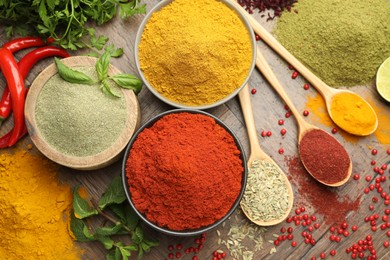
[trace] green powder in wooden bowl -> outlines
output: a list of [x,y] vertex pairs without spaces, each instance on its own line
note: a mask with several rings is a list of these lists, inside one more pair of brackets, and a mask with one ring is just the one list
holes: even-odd
[[[101,91],[98,84],[90,85],[75,84],[64,81],[58,74],[56,74],[48,80],[38,96],[36,110],[36,119],[37,125],[46,141],[54,148],[63,153],[73,156],[87,156],[94,155],[110,147],[117,139],[125,126],[127,113],[125,99],[112,97],[108,96]],[[79,67],[74,68],[85,73],[93,78],[97,78],[94,67]]]

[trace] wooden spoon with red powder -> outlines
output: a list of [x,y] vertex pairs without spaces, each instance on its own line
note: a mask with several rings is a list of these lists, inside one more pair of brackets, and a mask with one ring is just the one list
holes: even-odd
[[271,69],[261,52],[259,48],[257,50],[256,66],[288,106],[295,117],[299,127],[298,146],[300,158],[307,171],[318,181],[328,186],[336,187],[345,184],[351,176],[352,168],[352,162],[345,148],[331,135],[319,128],[306,122],[291,101]]

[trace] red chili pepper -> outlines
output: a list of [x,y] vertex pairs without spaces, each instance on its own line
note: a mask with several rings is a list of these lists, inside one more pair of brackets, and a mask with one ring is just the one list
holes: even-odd
[[8,49],[4,48],[0,48],[0,68],[5,78],[9,88],[11,94],[12,102],[12,107],[14,118],[14,127],[11,134],[8,145],[9,147],[13,145],[17,142],[22,131],[24,126],[24,110],[25,96],[26,90],[24,84],[24,80],[20,72],[16,61],[12,53]]
[[[46,45],[46,43],[45,41],[38,37],[23,37],[21,38],[17,38],[9,41],[3,45],[3,48],[7,49],[11,52],[14,53],[20,50],[32,47],[37,47]],[[48,42],[51,42],[51,40],[48,40]]]
[[[19,69],[21,76],[25,79],[33,66],[39,61],[47,57],[56,56],[64,58],[70,56],[68,52],[61,48],[53,46],[46,46],[31,51],[24,56],[18,63]],[[0,122],[6,118],[9,114],[11,110],[11,96],[7,85],[4,90],[2,99],[0,102]],[[0,148],[6,148],[8,143],[12,130],[7,134],[0,138]],[[19,139],[24,136],[27,132],[26,128],[20,135]],[[26,89],[26,95],[28,90]]]

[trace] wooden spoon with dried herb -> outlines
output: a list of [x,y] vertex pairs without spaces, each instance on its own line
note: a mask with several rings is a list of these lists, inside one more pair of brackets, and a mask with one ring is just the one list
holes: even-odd
[[261,226],[269,226],[278,224],[288,217],[293,205],[293,193],[291,185],[287,177],[277,164],[261,149],[259,143],[254,122],[252,107],[250,98],[248,84],[239,92],[239,98],[247,129],[250,145],[250,156],[248,162],[248,167],[249,171],[246,189],[240,204],[245,215],[254,223]]

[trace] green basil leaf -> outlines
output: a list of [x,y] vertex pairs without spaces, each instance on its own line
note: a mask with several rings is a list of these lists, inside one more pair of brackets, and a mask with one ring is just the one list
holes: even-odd
[[118,98],[122,97],[121,96],[115,93],[111,90],[111,88],[106,80],[107,79],[103,80],[101,84],[101,88],[104,94],[106,94],[106,95]]
[[75,70],[72,69],[63,64],[57,57],[54,57],[55,61],[60,77],[66,81],[72,83],[84,84],[88,84],[89,85],[94,84],[94,81],[87,75],[82,72]]
[[123,88],[130,89],[134,90],[137,94],[138,93],[141,91],[142,87],[142,81],[138,78],[130,74],[117,74],[109,77],[118,85]]
[[91,239],[87,236],[84,234],[84,230],[86,227],[84,221],[75,217],[73,212],[71,212],[70,226],[70,230],[71,230],[76,240],[76,241],[85,242],[91,241],[94,239]]
[[106,260],[115,260],[115,250],[110,250],[108,254],[106,256]]
[[98,76],[99,80],[102,81],[108,77],[108,69],[110,64],[110,60],[111,56],[109,52],[104,52],[100,58],[98,60],[95,66]]
[[122,180],[120,176],[116,176],[112,181],[102,196],[99,202],[99,208],[103,209],[107,206],[111,204],[119,204],[125,201],[126,199],[126,195],[123,187]]
[[121,260],[121,252],[119,247],[116,247],[115,252],[115,260]]
[[98,213],[98,211],[92,207],[90,206],[89,202],[80,197],[79,193],[78,192],[78,188],[77,186],[74,190],[73,195],[73,208],[75,217],[81,219],[95,215],[99,214]]
[[138,251],[138,247],[136,245],[132,244],[132,245],[125,246],[124,248],[130,251]]

